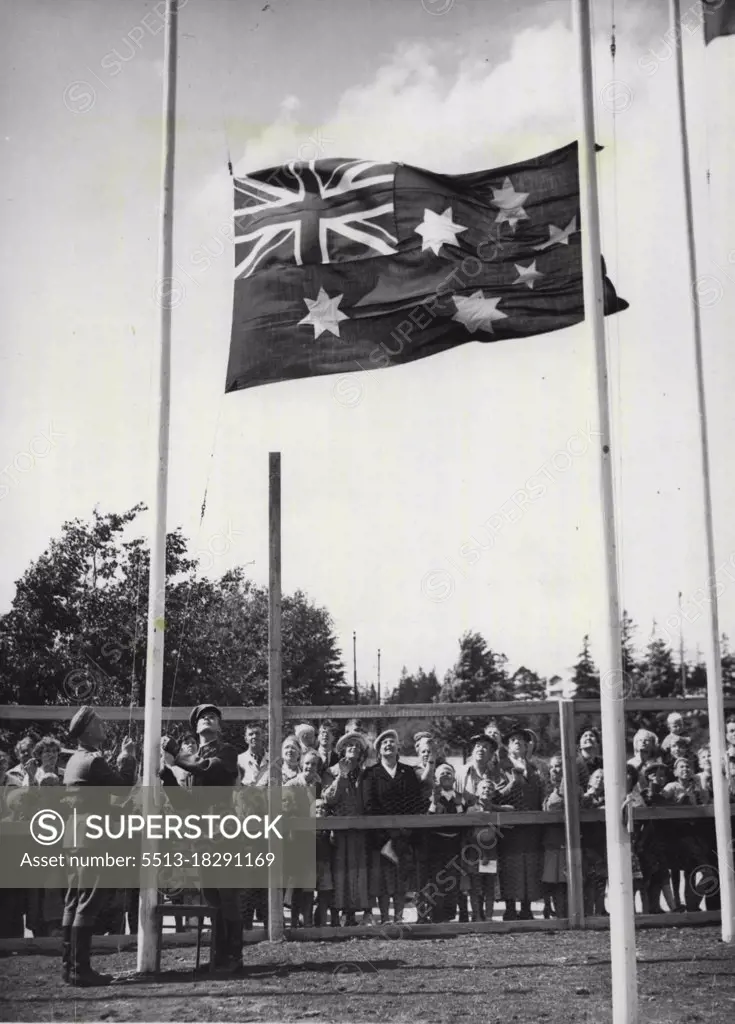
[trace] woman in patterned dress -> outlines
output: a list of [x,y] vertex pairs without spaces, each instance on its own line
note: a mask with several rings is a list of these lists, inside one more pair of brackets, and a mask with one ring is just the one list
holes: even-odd
[[[332,873],[334,892],[334,906],[345,915],[344,922],[347,926],[356,925],[356,912],[363,911],[365,924],[370,917],[370,901],[368,881],[368,853],[365,830],[334,830],[333,839]],[[361,732],[350,732],[343,735],[337,742],[335,750],[341,758],[332,770],[333,782],[322,787],[321,800],[328,814],[339,817],[356,817],[365,814],[363,799],[363,767],[368,751],[367,741]]]
[[[498,861],[501,896],[507,906],[502,920],[533,920],[531,903],[543,899],[542,875],[543,871],[542,825],[517,825],[506,830],[500,842]],[[505,779],[496,787],[500,802],[513,806],[517,810],[542,810],[544,788],[539,772],[527,759],[527,751],[534,734],[517,723],[508,732],[505,739],[511,766],[509,771],[501,772]],[[520,912],[516,911],[516,902],[520,902]]]

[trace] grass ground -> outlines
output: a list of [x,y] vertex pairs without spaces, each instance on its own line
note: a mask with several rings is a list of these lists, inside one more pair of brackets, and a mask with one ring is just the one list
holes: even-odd
[[[546,932],[496,935],[464,935],[448,939],[356,939],[346,942],[246,946],[244,974],[233,979],[215,979],[193,973],[194,950],[188,947],[163,951],[162,975],[149,981],[134,976],[134,952],[95,955],[97,969],[121,975],[108,989],[77,990],[62,985],[58,957],[16,954],[0,958],[0,1021],[255,1021],[391,1022],[395,1024],[604,1024],[611,1021],[609,935],[605,932]],[[721,943],[718,928],[671,929],[638,932],[638,975],[642,1024],[731,1024],[735,1019],[735,950]]]

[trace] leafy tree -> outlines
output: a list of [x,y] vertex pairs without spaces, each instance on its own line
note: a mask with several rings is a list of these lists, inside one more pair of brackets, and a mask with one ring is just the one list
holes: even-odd
[[[144,506],[138,505],[122,515],[94,513],[90,523],[75,520],[64,524],[61,533],[19,579],[10,612],[0,617],[0,675],[5,703],[129,705],[144,702],[149,553],[143,539],[128,536]],[[215,581],[197,575],[197,562],[180,530],[168,534],[166,550],[166,593],[163,704],[190,705],[206,699],[224,705],[257,705],[267,700],[268,592],[245,578],[243,569],[234,569]],[[326,704],[351,702],[330,614],[299,591],[282,599],[283,693],[287,703]]]
[[573,674],[572,681],[576,688],[575,696],[581,699],[599,699],[600,693],[600,680],[599,673],[590,654],[590,644],[589,635],[585,635],[583,639],[583,645],[577,661],[572,670]]

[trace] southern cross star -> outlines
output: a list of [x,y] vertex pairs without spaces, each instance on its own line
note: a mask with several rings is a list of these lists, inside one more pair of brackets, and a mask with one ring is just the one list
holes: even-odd
[[518,221],[522,219],[528,219],[528,215],[523,208],[523,204],[528,199],[529,193],[516,192],[510,178],[505,177],[502,189],[493,189],[493,196],[492,205],[498,206],[499,212],[496,218],[496,223],[508,222],[513,232]]
[[483,330],[494,334],[493,321],[507,318],[507,314],[498,310],[497,306],[501,300],[500,298],[485,297],[482,290],[478,290],[467,297],[454,295],[453,299],[457,310],[452,319],[461,323],[471,332]]
[[527,266],[517,264],[513,264],[519,276],[512,282],[514,285],[521,284],[525,284],[529,289],[533,290],[535,281],[545,275],[536,270],[536,259]]
[[570,235],[576,232],[576,215],[564,229],[560,228],[553,225],[549,225],[549,241],[532,247],[536,250],[541,251],[557,244],[561,244],[568,245]]
[[456,244],[456,235],[468,229],[453,221],[451,206],[440,215],[425,207],[423,220],[415,230],[422,238],[422,251],[430,249],[438,256],[442,243]]
[[340,321],[349,319],[348,315],[339,310],[339,304],[343,297],[343,293],[330,298],[322,286],[316,299],[303,298],[309,312],[298,324],[309,324],[313,326],[315,339],[319,337],[325,330],[339,337],[340,333],[339,325]]

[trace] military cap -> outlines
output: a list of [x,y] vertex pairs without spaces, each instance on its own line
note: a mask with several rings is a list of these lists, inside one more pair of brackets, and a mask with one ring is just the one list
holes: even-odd
[[190,714],[189,719],[191,729],[195,732],[197,723],[200,717],[207,711],[213,711],[222,719],[222,713],[220,709],[211,703],[204,703],[195,707]]
[[68,733],[70,741],[75,741],[82,735],[90,723],[95,713],[93,708],[86,706],[82,706],[73,717],[70,724]]

